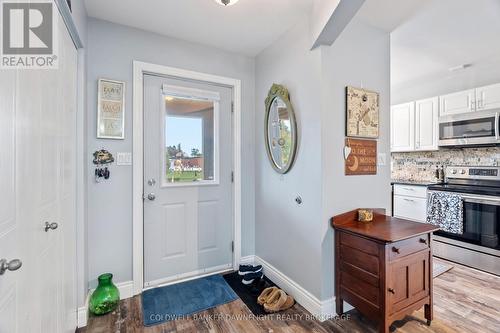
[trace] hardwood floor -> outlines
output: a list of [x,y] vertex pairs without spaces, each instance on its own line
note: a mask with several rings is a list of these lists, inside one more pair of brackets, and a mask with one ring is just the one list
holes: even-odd
[[[348,313],[349,319],[330,320],[322,322],[314,320],[304,308],[297,304],[292,308],[282,313],[257,319],[250,317],[252,314],[243,302],[239,300],[199,313],[194,316],[151,327],[144,327],[142,323],[142,312],[140,296],[121,301],[119,310],[102,317],[91,317],[87,327],[78,330],[79,333],[131,333],[204,332],[264,332],[268,333],[289,332],[316,332],[320,333],[333,332],[378,332],[376,324],[365,319],[355,310]],[[427,326],[422,310],[393,324],[393,329],[398,333],[421,332],[450,333],[463,332],[500,333],[500,277],[495,276],[453,263],[454,268],[434,279],[434,320],[431,326]]]

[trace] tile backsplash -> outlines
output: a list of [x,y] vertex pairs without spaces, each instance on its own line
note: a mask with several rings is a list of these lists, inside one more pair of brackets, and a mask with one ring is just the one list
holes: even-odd
[[391,153],[391,165],[392,179],[397,180],[426,181],[435,181],[435,168],[439,165],[450,166],[454,165],[461,166],[500,166],[500,147],[489,147],[485,148],[456,148],[440,149],[439,151],[425,152]]

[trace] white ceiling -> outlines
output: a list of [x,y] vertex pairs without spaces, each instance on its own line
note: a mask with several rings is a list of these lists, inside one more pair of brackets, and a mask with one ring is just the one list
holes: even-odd
[[302,17],[309,14],[314,0],[241,0],[232,6],[224,7],[218,4],[213,0],[85,0],[88,16],[157,33],[193,42],[204,44],[225,50],[250,56],[256,55],[294,25]]
[[449,68],[464,64],[473,64],[467,71],[474,71],[480,68],[486,68],[500,59],[500,0],[432,0],[396,29],[391,33],[391,83],[393,87],[445,77],[451,75]]
[[391,32],[404,22],[414,15],[432,0],[366,0],[365,2],[357,14],[358,17],[365,23],[378,28],[387,32]]

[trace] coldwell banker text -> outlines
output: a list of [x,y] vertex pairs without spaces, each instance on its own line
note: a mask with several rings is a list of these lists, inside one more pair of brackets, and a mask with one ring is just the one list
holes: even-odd
[[54,7],[54,2],[46,0],[16,2],[1,0],[2,4],[2,23],[1,27],[2,45],[0,68],[5,69],[11,68],[18,69],[55,69],[58,67],[56,26],[58,14]]

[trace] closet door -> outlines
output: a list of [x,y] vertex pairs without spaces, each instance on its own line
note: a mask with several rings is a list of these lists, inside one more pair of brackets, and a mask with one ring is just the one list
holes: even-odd
[[[18,333],[33,332],[45,332],[49,333],[74,332],[76,325],[76,236],[75,232],[76,210],[75,154],[76,144],[76,85],[77,57],[75,48],[61,17],[58,26],[59,58],[59,69],[1,70],[0,78],[0,259],[12,260],[19,259],[23,265],[17,270],[7,270],[0,275],[0,332]],[[46,222],[54,223],[52,229],[45,229]]]

